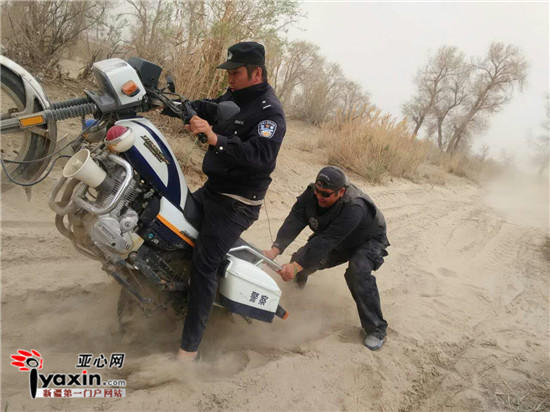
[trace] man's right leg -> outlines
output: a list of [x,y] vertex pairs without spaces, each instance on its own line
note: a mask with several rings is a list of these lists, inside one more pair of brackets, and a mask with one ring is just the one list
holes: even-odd
[[218,283],[217,271],[226,254],[235,243],[241,234],[254,220],[235,211],[235,200],[211,193],[203,193],[203,205],[204,215],[199,235],[193,253],[193,265],[189,295],[188,310],[182,335],[181,349],[187,352],[194,352],[198,350],[216,294]]
[[379,293],[376,282],[376,278],[372,275],[373,263],[367,256],[365,249],[360,248],[352,255],[348,268],[345,273],[345,278],[349,289],[356,304],[362,327],[368,335],[365,341],[366,346],[373,350],[379,349],[383,345],[386,335],[387,323],[384,319],[382,313]]
[[216,294],[218,283],[217,271],[227,252],[239,237],[242,231],[240,227],[234,224],[224,216],[213,213],[207,199],[203,207],[208,216],[204,216],[200,232],[193,251],[191,281],[190,285],[188,309],[182,336],[181,348],[188,352],[194,352],[198,350]]

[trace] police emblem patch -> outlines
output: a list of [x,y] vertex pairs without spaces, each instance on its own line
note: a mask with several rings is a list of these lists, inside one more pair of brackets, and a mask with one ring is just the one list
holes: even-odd
[[315,231],[318,229],[319,224],[318,220],[314,217],[310,217],[309,220],[309,225],[312,230]]
[[258,134],[262,137],[267,138],[271,138],[274,134],[276,130],[277,126],[277,125],[274,121],[268,120],[262,120],[258,125]]

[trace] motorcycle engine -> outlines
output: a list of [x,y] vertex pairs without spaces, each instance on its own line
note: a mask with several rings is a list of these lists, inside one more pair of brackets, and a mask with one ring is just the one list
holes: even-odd
[[96,245],[101,245],[106,246],[119,253],[125,253],[131,250],[133,246],[133,239],[130,232],[136,227],[138,220],[137,212],[131,209],[127,209],[125,213],[118,218],[111,214],[98,216],[97,220],[93,225],[91,229],[91,238]]
[[[124,195],[112,211],[107,214],[99,215],[89,215],[87,221],[88,232],[94,244],[108,254],[114,252],[118,254],[126,254],[133,249],[136,238],[133,232],[138,223],[139,217],[138,213],[128,205],[134,201],[141,191],[137,186],[137,182],[132,180]],[[114,165],[109,165],[105,163],[103,164],[109,176],[117,183],[123,180],[122,169]],[[97,200],[100,203],[109,201],[112,197],[117,189],[116,183],[110,193],[98,193]]]

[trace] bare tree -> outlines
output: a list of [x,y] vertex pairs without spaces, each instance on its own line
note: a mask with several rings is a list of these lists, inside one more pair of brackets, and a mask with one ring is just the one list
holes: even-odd
[[370,101],[369,96],[365,93],[360,85],[353,81],[349,80],[343,80],[338,87],[339,100],[338,104],[339,108],[337,109],[340,115],[350,120],[353,120],[365,116],[368,112],[367,110],[370,106]]
[[300,86],[300,92],[296,94],[293,100],[292,107],[295,114],[300,118],[315,124],[320,124],[329,119],[329,117],[336,114],[340,108],[340,99],[341,85],[346,81],[341,68],[337,63],[327,63],[323,57],[318,56],[313,66],[315,71],[308,73],[304,81]]
[[469,147],[468,139],[475,133],[484,130],[488,124],[489,115],[498,111],[510,100],[515,86],[522,86],[526,76],[527,66],[525,59],[517,48],[499,43],[493,43],[490,47],[487,57],[467,64],[463,54],[454,47],[442,46],[416,78],[418,93],[412,100],[403,106],[403,111],[415,124],[413,135],[414,137],[425,122],[428,126],[429,135],[436,134],[439,149],[450,153]]
[[442,46],[438,50],[435,56],[429,59],[428,64],[417,73],[415,80],[417,87],[417,95],[409,102],[403,106],[403,114],[413,120],[415,125],[412,136],[416,136],[427,118],[439,102],[444,91],[448,78],[454,75],[457,70],[460,70],[463,63],[463,56],[456,47]]
[[133,25],[132,36],[130,44],[134,49],[137,55],[161,65],[165,62],[170,44],[169,40],[173,37],[174,32],[173,19],[175,11],[174,3],[166,0],[126,0],[131,9],[137,24]]
[[474,63],[472,85],[469,93],[471,97],[465,104],[461,115],[456,118],[452,134],[446,149],[447,153],[457,151],[463,139],[468,136],[471,128],[477,126],[484,127],[484,123],[488,120],[483,118],[502,109],[503,105],[510,101],[515,86],[522,87],[526,77],[528,64],[518,48],[500,43],[492,43],[487,56],[482,60]]
[[2,39],[6,54],[21,63],[34,69],[41,70],[45,74],[51,74],[51,70],[57,65],[64,50],[76,41],[80,35],[103,19],[107,5],[107,1],[93,1],[89,0],[74,2],[61,0],[40,1],[22,1],[7,2],[2,5],[3,24],[2,29]]
[[453,124],[453,121],[447,121],[451,118],[459,111],[460,107],[467,103],[469,98],[469,82],[472,66],[465,63],[462,54],[456,54],[451,59],[449,63],[449,71],[443,81],[440,95],[433,105],[431,112],[437,133],[437,142],[438,146],[441,151],[445,150],[449,140],[449,127],[445,127],[446,123]]
[[284,103],[289,102],[293,96],[293,93],[300,84],[304,84],[307,76],[311,74],[314,69],[316,63],[318,63],[319,47],[311,43],[303,41],[296,41],[289,44],[283,56],[281,66],[278,71],[275,83],[275,89],[280,99]]
[[266,65],[269,69],[269,82],[276,92],[278,96],[280,96],[281,80],[285,57],[285,52],[288,46],[288,42],[284,39],[278,36],[273,36],[264,40],[264,45],[266,49]]

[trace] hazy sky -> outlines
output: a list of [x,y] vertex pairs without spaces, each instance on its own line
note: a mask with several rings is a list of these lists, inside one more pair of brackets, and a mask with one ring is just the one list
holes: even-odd
[[549,13],[547,1],[529,2],[376,2],[356,1],[302,2],[302,7],[308,16],[300,22],[299,29],[290,29],[289,38],[307,40],[320,46],[321,53],[330,61],[339,63],[347,77],[361,84],[370,95],[372,102],[385,111],[401,117],[401,105],[414,94],[414,76],[418,69],[427,62],[428,54],[432,54],[442,45],[455,45],[468,56],[484,56],[493,40],[513,44],[522,50],[529,63],[527,83],[522,92],[516,92],[512,100],[502,111],[491,118],[489,129],[475,139],[477,148],[484,142],[490,146],[491,154],[498,157],[503,148],[510,153],[525,153],[526,137],[530,134],[540,134],[542,130],[540,126],[544,119],[544,97],[549,88],[549,32],[548,27]]

